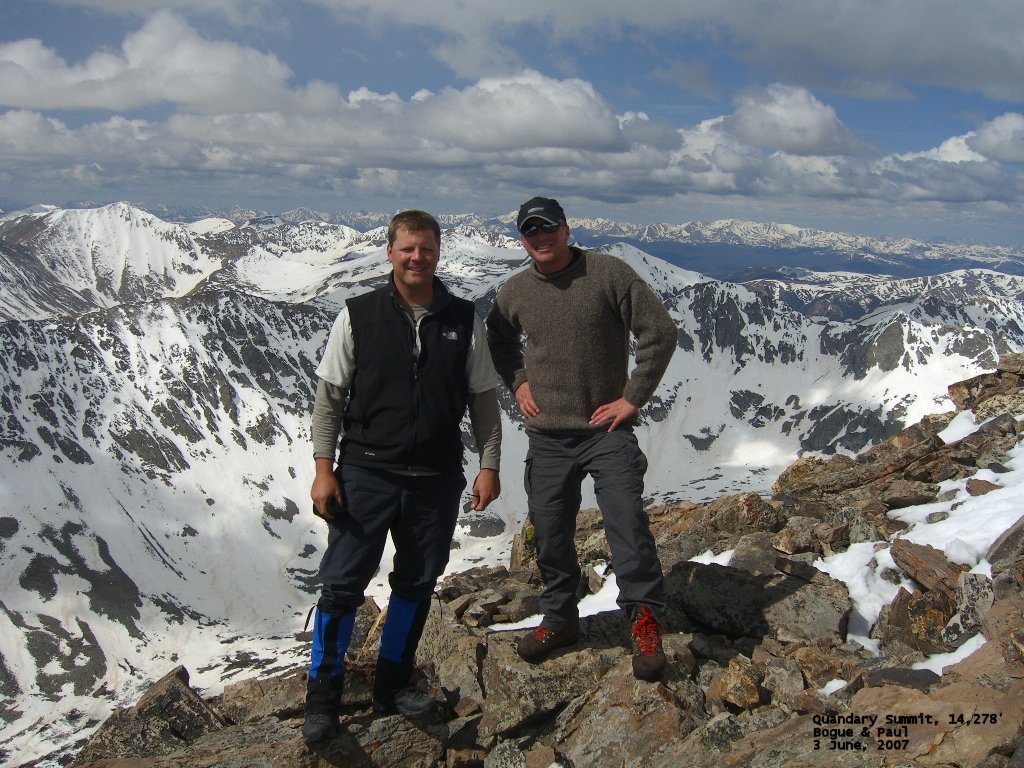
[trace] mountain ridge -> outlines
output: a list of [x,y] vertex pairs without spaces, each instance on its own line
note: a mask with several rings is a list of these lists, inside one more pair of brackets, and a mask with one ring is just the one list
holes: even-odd
[[[908,237],[883,237],[823,230],[786,223],[724,219],[708,221],[694,220],[681,223],[625,223],[602,218],[568,217],[571,228],[591,243],[602,244],[607,240],[618,240],[638,245],[664,244],[652,253],[682,266],[679,248],[726,245],[778,250],[790,253],[805,252],[804,259],[826,252],[840,255],[852,265],[868,266],[881,273],[887,268],[907,269],[907,262],[913,262],[922,275],[972,266],[1024,274],[1024,248],[978,243],[922,240]],[[171,208],[164,206],[151,206],[142,209],[169,222],[192,223],[207,218],[224,218],[239,226],[252,223],[277,221],[290,224],[315,222],[343,225],[362,232],[386,226],[393,212],[329,212],[302,207],[279,213],[250,209]],[[438,213],[438,220],[446,227],[464,225],[514,236],[515,211],[497,214],[461,213]],[[711,270],[708,274],[721,278],[731,277],[736,270],[729,272]],[[24,212],[0,214],[1,220]],[[36,206],[26,211],[41,210],[47,206]]]

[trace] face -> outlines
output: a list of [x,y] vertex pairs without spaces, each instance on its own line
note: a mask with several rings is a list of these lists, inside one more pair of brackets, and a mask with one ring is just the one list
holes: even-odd
[[399,229],[392,244],[387,246],[387,257],[393,268],[395,285],[402,297],[417,303],[432,296],[433,279],[439,256],[439,245],[431,230],[415,230]]
[[[570,234],[568,226],[563,222],[555,232],[547,233],[540,229],[530,237],[521,233],[521,242],[540,273],[552,273],[567,267],[571,259],[571,253],[568,244]],[[524,222],[524,227],[533,224],[547,223],[539,219],[533,218]]]

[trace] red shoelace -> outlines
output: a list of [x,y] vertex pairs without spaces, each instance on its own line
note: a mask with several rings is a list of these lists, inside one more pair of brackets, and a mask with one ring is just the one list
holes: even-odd
[[632,629],[631,636],[638,648],[641,655],[656,655],[661,641],[660,634],[661,626],[647,608],[640,608]]

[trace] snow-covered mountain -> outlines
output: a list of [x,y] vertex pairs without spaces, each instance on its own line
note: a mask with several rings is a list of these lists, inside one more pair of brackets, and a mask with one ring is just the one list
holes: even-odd
[[[1024,249],[957,242],[929,242],[908,238],[888,238],[826,231],[786,224],[725,219],[708,222],[692,221],[680,224],[631,224],[600,218],[570,218],[569,223],[576,238],[591,247],[616,242],[634,245],[649,254],[709,276],[735,282],[771,276],[778,268],[796,267],[832,272],[837,270],[908,278],[935,275],[956,270],[985,268],[1011,274],[1024,275]],[[299,208],[279,215],[280,220],[290,223],[309,221],[344,225],[362,231],[385,226],[392,214],[383,212],[328,212]],[[444,227],[463,225],[497,234],[514,235],[515,211],[493,216],[470,213],[438,215]],[[164,219],[187,222],[210,216],[223,216],[238,224],[274,214],[238,209],[223,214],[186,209],[153,210]]]
[[853,273],[817,273],[801,269],[781,269],[776,278],[762,278],[749,281],[743,284],[754,291],[809,316],[818,316],[832,320],[855,321],[862,320],[876,311],[890,312],[900,304],[906,305],[910,313],[924,322],[933,324],[972,325],[986,319],[976,314],[977,301],[961,306],[958,301],[961,296],[988,297],[985,314],[1010,319],[1015,315],[1014,307],[1021,300],[1021,277],[983,269],[955,271],[931,276],[897,279],[884,275],[868,275]]
[[[0,762],[37,760],[82,738],[118,703],[130,700],[172,664],[186,664],[197,686],[215,686],[241,671],[289,666],[312,598],[324,531],[307,507],[312,470],[308,425],[315,365],[336,311],[347,297],[382,283],[388,272],[381,225],[364,230],[311,217],[215,217],[175,224],[121,203],[90,210],[39,209],[0,217],[0,397],[3,401],[0,527]],[[633,266],[658,292],[679,326],[678,349],[654,400],[643,411],[641,438],[651,463],[646,490],[652,502],[683,498],[697,501],[744,490],[766,493],[777,474],[802,452],[856,451],[926,414],[949,409],[946,386],[993,367],[999,352],[1024,349],[1024,277],[978,270],[913,280],[794,271],[746,285],[721,282],[620,242],[607,248]],[[472,298],[485,314],[500,283],[527,259],[507,228],[465,216],[446,216],[440,275],[456,293]],[[526,514],[520,472],[527,442],[510,396],[502,392],[505,424],[503,495],[486,514],[465,513],[452,566],[499,561]]]

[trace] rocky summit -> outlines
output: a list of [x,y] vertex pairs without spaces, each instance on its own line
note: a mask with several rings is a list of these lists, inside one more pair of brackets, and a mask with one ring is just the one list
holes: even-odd
[[[937,549],[900,537],[907,524],[892,514],[903,507],[944,501],[942,482],[962,479],[972,497],[991,493],[999,484],[975,477],[982,468],[998,476],[1024,430],[1024,355],[1004,355],[996,370],[949,387],[955,406],[988,421],[967,437],[946,444],[939,435],[956,415],[955,411],[926,418],[854,457],[801,458],[778,477],[770,499],[750,493],[651,508],[650,515],[667,579],[669,607],[664,645],[669,664],[661,681],[650,683],[633,678],[626,621],[615,611],[584,617],[581,641],[538,666],[521,661],[514,650],[519,631],[502,631],[501,626],[537,614],[540,586],[528,523],[517,536],[508,566],[490,566],[455,574],[439,586],[418,658],[419,685],[444,702],[443,717],[427,724],[372,714],[369,691],[382,613],[371,601],[361,609],[350,657],[341,734],[320,747],[306,747],[301,737],[305,669],[228,684],[218,696],[205,699],[189,685],[189,671],[173,668],[132,706],[116,711],[80,750],[73,765],[83,768],[387,766],[466,768],[621,766],[676,768],[683,766],[921,766],[1007,768],[1024,765],[1024,516],[999,537],[986,554],[992,577],[970,572]],[[854,605],[846,586],[814,566],[821,558],[858,544],[889,551],[892,563],[878,576],[903,585],[868,630],[877,647],[870,649],[848,638]],[[593,592],[611,575],[599,511],[583,510],[578,517],[577,550]],[[932,654],[953,651],[980,632],[987,642],[938,674],[914,665]],[[697,562],[695,555],[732,551],[729,565]]]

